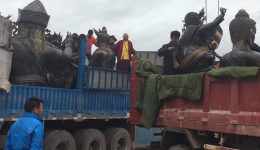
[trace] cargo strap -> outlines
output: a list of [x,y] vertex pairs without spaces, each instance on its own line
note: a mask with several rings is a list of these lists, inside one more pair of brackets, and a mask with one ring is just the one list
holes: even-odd
[[187,56],[179,65],[176,63],[174,63],[175,68],[181,69],[185,69],[189,68],[198,62],[204,54],[208,52],[208,48],[204,46],[202,46],[198,48]]

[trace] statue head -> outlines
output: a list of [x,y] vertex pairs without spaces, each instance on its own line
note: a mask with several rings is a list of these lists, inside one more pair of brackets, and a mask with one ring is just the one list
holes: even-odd
[[185,17],[184,22],[185,20],[185,26],[188,27],[190,25],[199,25],[200,23],[200,15],[198,13],[194,12],[189,12]]
[[98,32],[105,34],[107,34],[107,31],[105,26],[101,28],[103,29],[102,30]]
[[20,8],[18,11],[19,13],[17,22],[18,24],[23,23],[27,23],[39,25],[43,26],[45,28],[47,27],[49,20],[50,16],[47,13],[45,8],[42,3],[38,0],[36,0],[34,1],[25,7],[21,10]]
[[239,41],[244,40],[248,41],[250,45],[253,44],[255,36],[256,30],[256,26],[255,28],[256,22],[252,19],[250,18],[248,13],[244,10],[242,9],[236,14],[235,19],[232,20],[229,27],[231,39],[232,43],[238,42]]
[[57,35],[55,31],[53,35],[50,35],[50,37],[47,41],[59,48],[61,48],[62,41],[62,37],[60,33],[58,34]]

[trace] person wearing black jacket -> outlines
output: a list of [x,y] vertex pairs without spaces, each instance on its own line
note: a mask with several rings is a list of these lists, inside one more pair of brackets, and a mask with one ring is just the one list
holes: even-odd
[[250,46],[250,50],[257,52],[259,52],[260,54],[260,48],[256,43],[252,43],[254,44]]
[[180,32],[178,31],[172,31],[170,35],[170,37],[171,41],[167,44],[163,45],[162,48],[159,49],[157,54],[158,54],[159,58],[160,57],[164,56],[163,65],[163,71],[164,75],[170,75],[181,74],[181,70],[177,69],[174,68],[174,64],[173,53],[178,50],[178,45],[180,34]]

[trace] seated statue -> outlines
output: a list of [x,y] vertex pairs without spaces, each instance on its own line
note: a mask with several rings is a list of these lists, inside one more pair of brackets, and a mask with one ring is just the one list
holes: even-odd
[[215,56],[209,52],[210,50],[208,45],[209,41],[210,43],[213,41],[209,40],[214,35],[215,35],[216,28],[220,28],[219,25],[224,19],[226,9],[220,8],[221,14],[212,22],[204,25],[200,18],[204,16],[204,11],[201,11],[200,14],[193,12],[188,13],[185,17],[185,26],[186,28],[180,39],[179,44],[178,53],[177,51],[176,59],[178,62],[174,62],[174,67],[182,70],[183,73],[187,73],[196,72],[206,71],[211,69],[213,65]]
[[255,45],[254,42],[256,31],[256,22],[252,19],[250,18],[248,13],[244,10],[242,9],[236,14],[235,19],[232,20],[229,27],[231,40],[233,44],[233,48],[231,52],[227,53],[226,55],[222,57],[218,56],[220,60],[220,67],[233,66],[256,66],[260,67],[260,53],[251,50],[250,47],[252,48],[253,45]]
[[18,33],[10,39],[14,49],[13,52],[12,65],[10,77],[10,83],[18,85],[41,86],[64,87],[66,83],[66,79],[61,77],[61,74],[63,70],[71,61],[72,56],[75,49],[75,42],[74,42],[71,34],[68,34],[66,38],[66,43],[65,50],[63,51],[57,47],[50,43],[45,40],[45,30],[48,24],[50,16],[47,13],[44,6],[39,0],[36,0],[31,3],[21,10],[19,8],[19,16],[17,21],[18,29]]
[[110,37],[107,33],[106,27],[103,27],[101,31],[99,29],[99,33],[98,31],[94,29],[95,34],[97,35],[97,39],[99,47],[94,53],[89,64],[89,66],[103,68],[109,69],[113,69],[113,63],[115,60],[114,54],[112,50],[111,50],[109,46],[110,46]]

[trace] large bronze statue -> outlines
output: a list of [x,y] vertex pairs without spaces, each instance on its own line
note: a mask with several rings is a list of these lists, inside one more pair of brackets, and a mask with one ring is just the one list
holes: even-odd
[[10,77],[11,84],[38,86],[64,87],[66,83],[66,79],[61,77],[61,74],[63,70],[71,61],[72,56],[75,45],[71,34],[68,34],[66,38],[66,44],[64,52],[58,48],[45,40],[45,30],[48,24],[50,16],[47,13],[44,6],[39,0],[36,0],[21,10],[19,8],[19,16],[17,22],[18,28],[18,32],[16,36],[12,37],[11,42],[14,48],[13,53],[12,67]]
[[109,46],[110,46],[110,37],[107,33],[106,27],[103,27],[101,31],[99,29],[99,33],[98,31],[94,29],[94,31],[97,36],[99,48],[94,52],[93,56],[90,61],[89,66],[103,68],[109,69],[113,69],[113,63],[115,60],[113,51],[111,50]]
[[260,53],[250,50],[250,45],[251,47],[254,43],[255,36],[256,32],[256,22],[252,19],[250,19],[249,15],[246,11],[242,9],[236,14],[235,19],[232,20],[229,27],[231,40],[233,44],[233,48],[231,52],[227,53],[224,57],[220,57],[218,56],[220,59],[220,65],[221,67],[230,66],[259,66],[260,68]]
[[210,51],[209,47],[211,44],[212,40],[210,40],[213,35],[215,35],[216,28],[220,26],[219,25],[224,19],[226,9],[221,8],[221,14],[212,22],[207,24],[203,24],[203,22],[201,19],[204,15],[203,11],[200,12],[200,14],[193,12],[188,13],[185,17],[185,26],[186,28],[180,39],[179,44],[178,52],[177,52],[176,57],[177,63],[175,60],[174,64],[175,68],[182,69],[184,73],[198,72],[210,70],[212,68],[214,61],[215,56],[208,51]]

